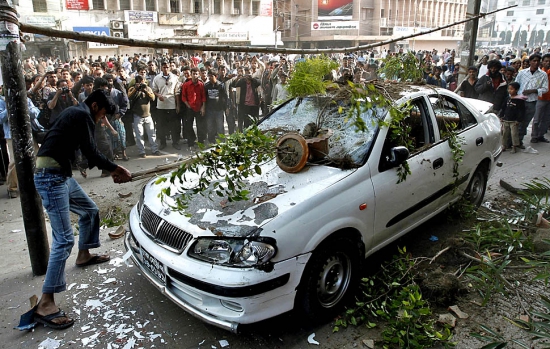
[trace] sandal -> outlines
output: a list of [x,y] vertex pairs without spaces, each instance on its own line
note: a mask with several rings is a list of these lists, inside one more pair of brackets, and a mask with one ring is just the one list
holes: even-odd
[[104,263],[110,261],[110,256],[104,255],[93,255],[89,260],[83,263],[78,264],[74,264],[78,267],[82,267]]
[[131,160],[130,159],[129,157],[125,155],[125,156],[122,157],[122,160],[127,161]]
[[[59,309],[58,308],[58,312],[52,314],[46,315],[41,315],[34,312],[34,321],[44,324],[44,325],[53,329],[64,329],[70,327],[74,324],[74,319],[69,319],[63,310]],[[69,321],[62,323],[57,323],[52,320],[64,317]]]

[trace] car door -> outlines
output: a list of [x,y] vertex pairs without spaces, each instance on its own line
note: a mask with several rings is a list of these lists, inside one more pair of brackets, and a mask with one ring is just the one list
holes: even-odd
[[436,143],[433,114],[430,103],[426,96],[422,95],[412,101],[411,115],[406,120],[410,120],[411,132],[410,136],[415,145],[407,161],[411,172],[404,181],[398,183],[398,175],[397,168],[391,168],[387,163],[392,145],[387,133],[387,128],[382,129],[372,154],[380,154],[380,156],[371,156],[371,171],[376,203],[374,246],[384,245],[398,236],[416,226],[434,214],[438,209],[439,198],[441,189],[447,181],[445,179],[443,153],[444,146],[440,143]]
[[[462,194],[468,182],[468,180],[478,161],[482,158],[487,135],[478,127],[478,123],[474,115],[475,112],[470,110],[468,106],[452,95],[442,94],[430,94],[429,98],[432,108],[433,116],[436,120],[436,143],[440,143],[444,165],[441,171],[446,173],[447,182],[446,191],[441,197],[440,205],[444,205],[457,196]],[[464,152],[462,158],[457,161],[453,157],[452,142]],[[455,140],[448,141],[451,133],[454,133]],[[455,170],[455,163],[457,166]]]

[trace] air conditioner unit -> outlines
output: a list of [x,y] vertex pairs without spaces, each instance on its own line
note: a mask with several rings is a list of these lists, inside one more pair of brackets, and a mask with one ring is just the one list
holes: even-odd
[[124,32],[122,31],[112,31],[111,36],[115,38],[124,38]]
[[285,20],[283,23],[283,27],[286,31],[287,30],[291,29],[291,20]]
[[235,15],[240,15],[240,9],[236,8],[234,8],[232,14]]
[[387,18],[380,18],[380,27],[386,27],[387,25]]
[[32,34],[24,34],[22,38],[25,42],[29,42],[34,41],[34,35]]
[[111,21],[111,29],[118,29],[122,30],[124,27],[124,21],[119,21],[113,20],[115,21]]

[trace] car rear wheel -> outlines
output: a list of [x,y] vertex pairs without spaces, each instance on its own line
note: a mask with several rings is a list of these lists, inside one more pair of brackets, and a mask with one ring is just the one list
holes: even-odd
[[472,205],[476,208],[480,207],[483,200],[487,185],[487,171],[484,165],[480,165],[476,170],[473,175],[467,188],[465,193],[465,197],[471,205]]
[[305,270],[299,287],[296,306],[298,311],[311,320],[320,321],[327,320],[338,314],[353,296],[358,287],[361,259],[361,250],[358,244],[347,238],[341,238],[321,244],[313,254]]

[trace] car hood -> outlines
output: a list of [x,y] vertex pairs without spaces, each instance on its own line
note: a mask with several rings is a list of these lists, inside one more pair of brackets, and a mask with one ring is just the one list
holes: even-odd
[[[178,194],[164,198],[164,203],[157,198],[162,189],[170,185],[169,181],[156,185],[153,180],[146,186],[144,203],[152,211],[167,221],[195,236],[209,236],[250,237],[259,235],[262,231],[261,227],[278,216],[318,194],[328,187],[353,173],[357,169],[347,170],[325,166],[308,166],[298,173],[287,173],[281,170],[273,160],[261,166],[262,170],[261,175],[256,175],[248,180],[246,190],[249,190],[248,200],[229,202],[226,197],[220,197],[213,193],[208,196],[203,196],[199,194],[193,195],[184,213],[169,207],[175,205],[175,199]],[[171,192],[176,193],[179,186],[177,182],[172,185]]]

